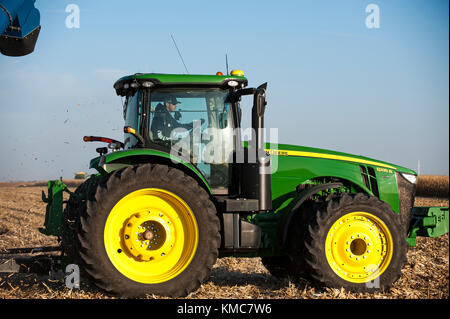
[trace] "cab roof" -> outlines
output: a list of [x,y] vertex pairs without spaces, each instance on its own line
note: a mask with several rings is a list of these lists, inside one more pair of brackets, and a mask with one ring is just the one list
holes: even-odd
[[247,86],[248,82],[246,77],[239,75],[217,75],[181,74],[141,73],[136,73],[136,74],[125,76],[116,81],[114,85],[117,94],[123,96],[141,87],[148,88],[153,87],[176,86],[188,86],[211,87],[211,86],[229,88],[233,87],[240,88]]

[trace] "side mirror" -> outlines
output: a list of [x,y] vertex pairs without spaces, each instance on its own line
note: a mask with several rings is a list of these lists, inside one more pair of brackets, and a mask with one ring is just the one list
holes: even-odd
[[265,93],[267,86],[267,82],[261,85],[256,89],[258,102],[257,105],[258,107],[257,112],[259,117],[260,117],[264,116],[265,110],[267,103],[265,97]]

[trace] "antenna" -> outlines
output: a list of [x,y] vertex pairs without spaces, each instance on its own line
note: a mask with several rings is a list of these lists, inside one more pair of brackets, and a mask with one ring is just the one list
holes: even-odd
[[227,53],[226,56],[226,69],[227,75],[229,75],[228,66],[228,62]]
[[187,73],[188,75],[189,73],[189,72],[186,66],[182,56],[179,50],[174,38],[172,34],[171,33],[171,37],[177,50],[182,62]]

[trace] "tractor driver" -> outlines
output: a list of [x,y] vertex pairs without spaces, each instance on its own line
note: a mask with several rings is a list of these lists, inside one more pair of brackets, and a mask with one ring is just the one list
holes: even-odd
[[[160,103],[156,106],[155,111],[155,115],[152,122],[151,129],[152,134],[154,140],[167,141],[171,141],[171,133],[173,129],[179,128],[183,128],[190,131],[193,127],[193,123],[189,123],[183,124],[176,121],[181,117],[178,111],[178,117],[176,112],[177,104],[182,103],[175,98],[177,97],[169,96],[164,99],[164,105]],[[175,119],[171,114],[171,112],[175,112]],[[204,124],[204,119],[201,119],[201,124]]]

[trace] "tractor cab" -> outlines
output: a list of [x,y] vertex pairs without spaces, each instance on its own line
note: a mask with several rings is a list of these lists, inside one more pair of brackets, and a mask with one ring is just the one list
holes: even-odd
[[[266,156],[262,139],[258,134],[258,129],[263,127],[263,108],[265,104],[261,98],[255,99],[253,129],[254,135],[244,148],[240,133],[241,113],[240,101],[242,95],[264,96],[265,86],[258,89],[245,88],[248,83],[242,71],[236,70],[227,75],[201,75],[137,74],[119,79],[114,85],[117,94],[124,97],[123,114],[125,123],[124,150],[145,149],[157,150],[170,155],[170,159],[177,161],[182,160],[195,166],[204,178],[214,194],[256,200],[270,204],[270,177],[264,177],[262,182],[268,190],[260,191],[259,186],[257,156],[248,156],[249,150],[261,150],[262,157]],[[267,200],[260,200],[261,194],[266,194]],[[256,201],[255,210],[262,208]]]
[[161,150],[177,157],[182,157],[185,161],[195,164],[213,188],[227,188],[230,184],[229,164],[234,147],[233,132],[236,125],[236,118],[233,113],[233,109],[229,100],[229,91],[221,88],[171,88],[137,90],[127,97],[124,103],[124,118],[126,127],[134,128],[138,134],[125,133],[124,144],[124,149],[149,148]]

